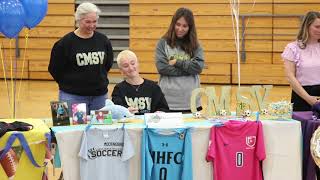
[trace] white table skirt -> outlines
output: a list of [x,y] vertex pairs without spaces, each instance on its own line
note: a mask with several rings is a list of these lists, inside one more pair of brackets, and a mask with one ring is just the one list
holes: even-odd
[[[296,121],[262,121],[263,126],[266,154],[266,158],[263,162],[263,172],[265,180],[302,180],[302,139],[300,122]],[[79,163],[79,159],[78,155],[80,147],[83,130],[72,130],[70,131],[58,131],[56,134],[63,171],[64,179],[67,180],[80,180]],[[205,160],[209,138],[210,126],[202,126],[200,127],[195,127],[192,133],[193,167],[193,180],[213,180],[213,170],[211,162],[207,162]],[[132,139],[136,154],[130,161],[130,172],[129,174],[130,180],[141,180],[140,174],[141,158],[140,148],[142,128],[128,128],[128,132]]]

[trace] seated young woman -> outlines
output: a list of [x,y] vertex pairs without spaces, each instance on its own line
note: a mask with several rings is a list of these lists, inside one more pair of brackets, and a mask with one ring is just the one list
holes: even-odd
[[168,112],[169,108],[166,100],[162,92],[160,87],[153,81],[146,79],[142,78],[139,73],[139,65],[137,57],[134,52],[129,50],[121,51],[117,57],[117,63],[120,70],[125,79],[125,80],[116,85],[112,93],[112,101],[116,104],[121,105],[128,108],[128,110],[132,113],[140,115],[146,113],[151,113],[159,111]]

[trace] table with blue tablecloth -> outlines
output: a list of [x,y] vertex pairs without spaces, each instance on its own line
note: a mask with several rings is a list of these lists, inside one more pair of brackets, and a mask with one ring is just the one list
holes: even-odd
[[[265,180],[278,180],[282,179],[301,180],[302,177],[301,172],[302,166],[301,129],[300,122],[292,120],[278,121],[264,120],[262,121],[264,134],[266,153],[266,160],[263,161],[263,172]],[[78,155],[81,143],[81,138],[86,125],[80,125],[78,126],[69,126],[53,127],[52,129],[56,136],[65,180],[80,180],[79,163],[79,159]],[[209,139],[210,128],[213,124],[209,121],[201,119],[194,119],[185,115],[184,120],[186,127],[193,127],[192,135],[193,171],[193,179],[198,180],[213,180],[213,175],[212,164],[205,160]],[[125,128],[127,128],[133,142],[135,149],[135,156],[130,161],[130,170],[129,174],[130,180],[140,180],[141,153],[141,138],[142,130],[145,126],[142,119],[137,119],[125,124]],[[109,128],[122,127],[122,124],[116,124],[111,126],[103,125],[103,128]]]

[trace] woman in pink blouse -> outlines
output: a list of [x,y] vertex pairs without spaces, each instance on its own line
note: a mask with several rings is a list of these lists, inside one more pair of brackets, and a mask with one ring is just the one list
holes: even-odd
[[318,96],[320,96],[320,12],[309,11],[305,16],[302,22],[296,41],[289,43],[286,47],[281,56],[284,60],[284,64],[286,75],[291,86],[293,90],[292,92],[291,101],[294,103],[293,108],[294,111],[310,111],[312,105],[319,101]]

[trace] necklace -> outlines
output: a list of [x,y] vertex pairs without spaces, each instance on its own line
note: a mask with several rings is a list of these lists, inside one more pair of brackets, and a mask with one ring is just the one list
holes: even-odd
[[140,77],[137,78],[140,78],[135,80],[131,79],[127,79],[126,81],[131,87],[135,89],[136,92],[138,92],[141,85],[143,85],[144,81],[145,80]]
[[129,84],[136,90],[134,91],[138,92],[141,85],[142,84],[137,85],[133,85]]

